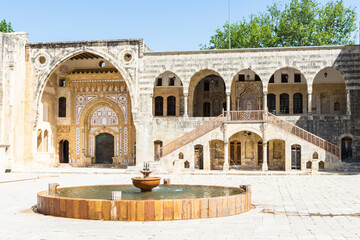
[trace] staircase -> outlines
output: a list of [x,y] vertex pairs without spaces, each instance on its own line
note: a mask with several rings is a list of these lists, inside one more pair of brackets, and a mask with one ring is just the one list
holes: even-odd
[[274,115],[263,110],[256,111],[226,111],[222,114],[215,118],[209,121],[180,137],[176,139],[168,144],[160,148],[159,155],[159,159],[164,157],[168,155],[178,149],[199,138],[209,132],[219,127],[225,123],[232,122],[265,122],[274,126],[303,140],[308,142],[323,149],[327,152],[331,154],[340,159],[340,148],[337,146],[305,130]]

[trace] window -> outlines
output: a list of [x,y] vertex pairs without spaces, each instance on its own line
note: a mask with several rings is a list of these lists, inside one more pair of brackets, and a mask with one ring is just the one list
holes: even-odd
[[288,76],[289,78],[288,74],[281,74],[281,83],[288,83]]
[[208,80],[204,81],[204,91],[210,91],[210,84]]
[[293,113],[295,114],[299,114],[303,113],[303,104],[302,95],[301,93],[297,93],[293,95]]
[[176,114],[176,98],[173,96],[169,96],[167,99],[167,116],[175,116]]
[[257,75],[255,75],[255,81],[261,81],[260,77]]
[[295,73],[294,76],[294,82],[297,83],[301,83],[301,74],[299,73]]
[[274,83],[274,75],[272,75],[269,81],[269,83]]
[[210,115],[210,103],[208,102],[204,102],[203,105],[203,116],[205,117],[209,117]]
[[175,77],[173,77],[169,79],[169,86],[175,86]]
[[59,87],[65,87],[66,86],[66,82],[65,78],[61,78],[60,80],[59,78]]
[[283,114],[288,114],[289,112],[289,95],[285,93],[284,93],[280,95],[280,113]]
[[159,78],[158,77],[156,86],[162,86],[162,78]]
[[245,75],[243,74],[239,74],[239,81],[245,81]]
[[159,96],[155,98],[155,116],[163,116],[163,97]]
[[268,94],[267,97],[268,111],[273,114],[277,113],[276,112],[276,95],[272,94]]
[[59,100],[59,109],[58,116],[61,117],[66,117],[66,98],[64,97],[60,97]]

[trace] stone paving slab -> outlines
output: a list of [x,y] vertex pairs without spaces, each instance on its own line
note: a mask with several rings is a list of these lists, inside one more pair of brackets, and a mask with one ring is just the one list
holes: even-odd
[[[257,208],[243,214],[229,217],[206,219],[154,222],[120,222],[85,220],[71,219],[48,216],[34,213],[29,209],[36,204],[36,193],[46,189],[49,182],[59,182],[60,187],[103,184],[131,184],[130,174],[88,174],[74,173],[68,174],[48,172],[45,173],[13,173],[0,175],[0,239],[360,239],[360,175],[354,175],[253,175],[160,175],[171,179],[171,183],[235,186],[247,184],[252,184],[252,202]],[[10,180],[14,182],[1,183]],[[14,180],[29,179],[22,181]]]

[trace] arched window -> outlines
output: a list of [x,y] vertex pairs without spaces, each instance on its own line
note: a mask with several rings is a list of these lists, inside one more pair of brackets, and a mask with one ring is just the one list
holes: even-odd
[[351,161],[352,159],[352,138],[348,137],[343,137],[341,141],[341,160],[344,161]]
[[156,86],[162,86],[162,78],[158,78],[157,81]]
[[205,80],[204,83],[204,91],[210,91],[210,84],[208,80]]
[[318,154],[319,153],[315,152],[313,154],[313,159],[318,159]]
[[208,102],[204,102],[203,105],[203,116],[205,117],[209,117],[210,115],[210,103]]
[[69,163],[69,142],[66,140],[61,140],[59,143],[59,162],[62,163]]
[[155,116],[163,116],[163,97],[159,96],[155,98]]
[[284,93],[280,95],[280,113],[283,114],[288,114],[289,112],[289,95],[285,93]]
[[276,112],[276,95],[274,94],[268,94],[267,97],[268,111],[273,114],[277,113]]
[[299,114],[303,113],[303,101],[302,94],[300,93],[295,93],[293,96],[293,113],[295,114]]
[[184,155],[181,151],[178,156],[180,160],[181,159],[184,159]]
[[167,116],[175,116],[176,114],[176,98],[173,96],[169,96],[167,99]]
[[58,116],[61,117],[66,117],[66,98],[64,97],[60,97],[59,100],[59,109]]
[[162,151],[161,149],[163,145],[163,142],[159,140],[155,141],[154,142],[154,159],[155,161],[159,161],[160,159],[161,154],[162,156]]
[[175,77],[171,77],[169,80],[169,86],[175,86]]

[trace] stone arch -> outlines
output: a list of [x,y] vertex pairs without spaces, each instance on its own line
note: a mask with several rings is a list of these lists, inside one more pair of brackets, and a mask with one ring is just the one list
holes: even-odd
[[[184,107],[185,103],[183,82],[178,75],[171,71],[165,71],[156,77],[153,84],[154,85],[153,89],[153,93],[152,100],[153,101],[152,108],[153,116],[162,116],[160,115],[156,115],[156,98],[163,97],[163,116],[169,116],[167,115],[176,116],[184,116]],[[175,105],[175,110],[174,114],[168,114],[168,97],[173,96],[176,98]],[[174,85],[169,84],[173,81]]]
[[258,110],[262,109],[263,97],[263,87],[262,80],[256,72],[251,69],[243,69],[238,72],[233,76],[230,88],[231,88],[231,97],[230,110],[246,110],[248,109],[244,106],[248,106],[246,99],[244,99],[244,96],[252,96],[251,105],[256,109],[251,110]]
[[134,99],[135,95],[132,83],[133,82],[129,80],[130,76],[127,72],[125,68],[120,64],[118,60],[109,53],[95,49],[84,47],[77,49],[65,53],[61,56],[53,60],[51,66],[47,69],[38,74],[38,80],[36,84],[37,87],[35,97],[34,95],[35,101],[35,111],[34,128],[36,128],[38,121],[40,111],[39,109],[43,93],[46,87],[46,83],[51,75],[61,64],[66,62],[71,58],[77,55],[88,52],[97,55],[106,60],[110,63],[118,70],[122,77],[124,79],[128,89],[131,101],[131,114],[135,109],[134,103],[136,103]]
[[188,99],[187,103],[189,116],[194,116],[194,100],[195,90],[198,85],[200,82],[201,81],[208,76],[215,76],[221,78],[224,84],[226,90],[226,83],[223,77],[217,71],[210,69],[202,69],[200,70],[191,76],[189,86],[187,91],[188,93]]
[[[297,67],[286,66],[277,69],[272,75],[268,81],[267,94],[271,94],[275,95],[275,110],[276,114],[284,112],[280,105],[280,94],[289,94],[289,103],[288,114],[299,114],[307,112],[307,103],[308,105],[307,97],[309,89],[308,85],[310,84],[307,79],[303,72],[301,72]],[[301,103],[297,102],[294,102],[294,94],[302,94]],[[301,110],[297,109],[294,113],[294,107],[301,107]],[[296,104],[296,106],[293,105]]]
[[346,92],[347,88],[344,75],[337,69],[333,67],[325,67],[318,72],[315,76],[312,86],[312,109],[314,113],[321,114],[345,114],[347,110],[347,97]]

